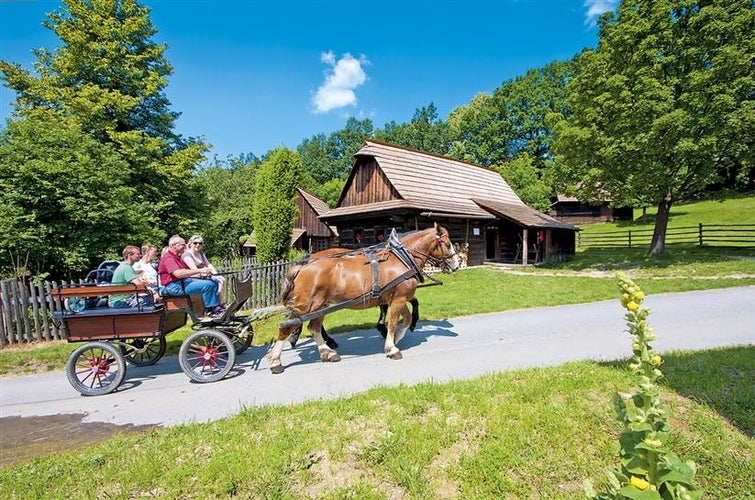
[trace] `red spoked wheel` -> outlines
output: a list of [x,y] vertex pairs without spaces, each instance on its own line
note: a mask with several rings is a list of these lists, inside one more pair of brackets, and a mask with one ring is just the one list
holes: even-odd
[[122,382],[126,373],[126,364],[124,359],[115,347],[105,342],[92,342],[79,347],[71,353],[66,364],[66,373],[69,383],[79,392],[83,395],[90,396],[103,395],[114,391]]
[[192,334],[183,341],[179,353],[179,363],[184,373],[193,380],[200,383],[215,382],[225,377],[235,364],[235,351],[233,343],[227,336],[218,330],[210,329],[203,329]]

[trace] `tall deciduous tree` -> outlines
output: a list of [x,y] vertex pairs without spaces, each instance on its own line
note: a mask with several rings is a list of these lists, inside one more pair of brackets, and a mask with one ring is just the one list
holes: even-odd
[[574,62],[555,61],[544,67],[527,71],[525,75],[505,82],[490,94],[477,94],[469,104],[454,109],[448,117],[449,138],[452,143],[451,155],[459,159],[486,166],[498,165],[508,162],[525,153],[532,159],[537,175],[541,178],[551,156],[552,129],[547,122],[547,115],[557,112],[568,115],[566,83],[574,72]]
[[409,123],[398,124],[393,121],[389,122],[383,129],[376,131],[375,138],[382,141],[407,147],[422,151],[443,155],[448,154],[449,144],[446,123],[439,118],[436,106],[432,102],[427,106],[416,109],[412,119]]
[[[62,8],[50,14],[42,25],[54,31],[62,43],[53,51],[46,49],[34,50],[38,60],[34,65],[35,74],[12,62],[0,61],[0,77],[16,95],[13,120],[21,121],[38,118],[49,125],[53,117],[64,117],[60,125],[66,124],[106,147],[120,158],[123,167],[122,186],[132,189],[130,199],[141,212],[139,219],[123,218],[122,230],[109,236],[115,248],[141,241],[158,233],[163,237],[180,228],[180,221],[197,213],[199,192],[192,188],[193,167],[201,161],[207,148],[201,141],[183,138],[172,131],[178,114],[171,111],[164,90],[172,70],[164,56],[165,46],[156,44],[151,38],[158,32],[149,19],[149,9],[132,0],[64,0]],[[90,213],[99,208],[83,196],[78,202],[81,213]],[[68,165],[71,170],[80,169],[75,154]],[[15,140],[6,144],[13,148]],[[27,207],[33,214],[35,207]]]
[[120,249],[112,242],[112,235],[124,234],[125,228],[139,224],[144,206],[132,203],[136,188],[127,184],[128,166],[112,145],[98,142],[60,113],[44,113],[39,116],[12,122],[0,136],[0,262],[0,271],[5,275],[30,273],[35,276],[74,279],[79,277],[79,272],[91,266],[90,255],[118,255]]
[[270,153],[260,167],[255,179],[255,197],[253,211],[253,222],[257,244],[257,258],[264,263],[285,259],[290,248],[293,225],[297,216],[296,197],[296,189],[299,185],[303,172],[302,162],[298,154],[288,149],[278,148]]
[[750,0],[660,0],[656,1],[624,0],[615,12],[600,19],[600,39],[597,50],[585,51],[579,59],[579,73],[569,85],[571,117],[554,117],[557,136],[555,177],[567,189],[578,185],[580,198],[597,200],[608,196],[616,203],[648,201],[657,205],[658,213],[650,250],[651,254],[663,254],[670,208],[675,201],[688,199],[718,180],[719,167],[733,158],[745,169],[752,170],[755,120],[755,11]]
[[253,155],[241,155],[198,171],[197,181],[205,195],[204,206],[208,212],[203,220],[197,222],[190,232],[201,232],[205,240],[206,250],[210,255],[223,258],[233,258],[239,256],[240,241],[248,237],[253,228],[252,218],[255,195],[255,176],[262,162]]

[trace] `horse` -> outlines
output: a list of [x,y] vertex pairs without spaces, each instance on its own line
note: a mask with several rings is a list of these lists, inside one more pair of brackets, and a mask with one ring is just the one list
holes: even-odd
[[[280,324],[277,339],[269,355],[271,373],[278,374],[284,371],[280,358],[284,343],[303,321],[309,320],[308,329],[317,346],[322,362],[340,362],[338,353],[326,344],[321,334],[324,317],[329,313],[342,308],[364,309],[387,303],[389,307],[388,327],[383,351],[392,359],[402,359],[402,354],[396,345],[403,337],[412,322],[406,302],[414,298],[415,291],[422,277],[422,269],[427,261],[447,272],[455,272],[459,267],[459,260],[447,230],[436,223],[432,227],[404,235],[400,241],[392,235],[387,245],[374,253],[350,252],[327,258],[311,259],[304,263],[293,266],[287,273],[283,284],[282,301],[292,318]],[[397,330],[399,316],[403,319],[403,326]]]

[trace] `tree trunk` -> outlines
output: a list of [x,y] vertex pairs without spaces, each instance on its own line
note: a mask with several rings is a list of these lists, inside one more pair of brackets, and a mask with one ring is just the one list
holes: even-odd
[[671,205],[672,205],[673,199],[671,192],[669,191],[663,200],[659,201],[653,235],[650,247],[650,255],[662,255],[665,250],[665,240]]

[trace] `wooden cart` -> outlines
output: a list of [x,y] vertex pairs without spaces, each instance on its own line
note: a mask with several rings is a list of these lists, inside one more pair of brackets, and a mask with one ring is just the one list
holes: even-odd
[[194,332],[182,342],[179,353],[179,365],[189,378],[200,383],[213,382],[224,378],[233,367],[236,354],[242,353],[250,346],[253,336],[252,322],[264,316],[267,310],[258,310],[246,315],[237,313],[251,295],[251,279],[242,280],[232,279],[236,296],[223,315],[217,318],[202,317],[204,306],[201,295],[165,296],[156,306],[142,306],[118,309],[105,306],[86,308],[86,304],[104,302],[92,299],[116,294],[151,293],[142,285],[72,286],[55,289],[50,293],[64,306],[53,314],[53,320],[62,322],[66,329],[68,342],[84,342],[82,346],[72,352],[66,364],[66,374],[71,385],[83,395],[102,395],[114,391],[124,379],[126,372],[126,362],[140,367],[155,364],[164,355],[166,348],[166,335],[185,325],[190,318]]

